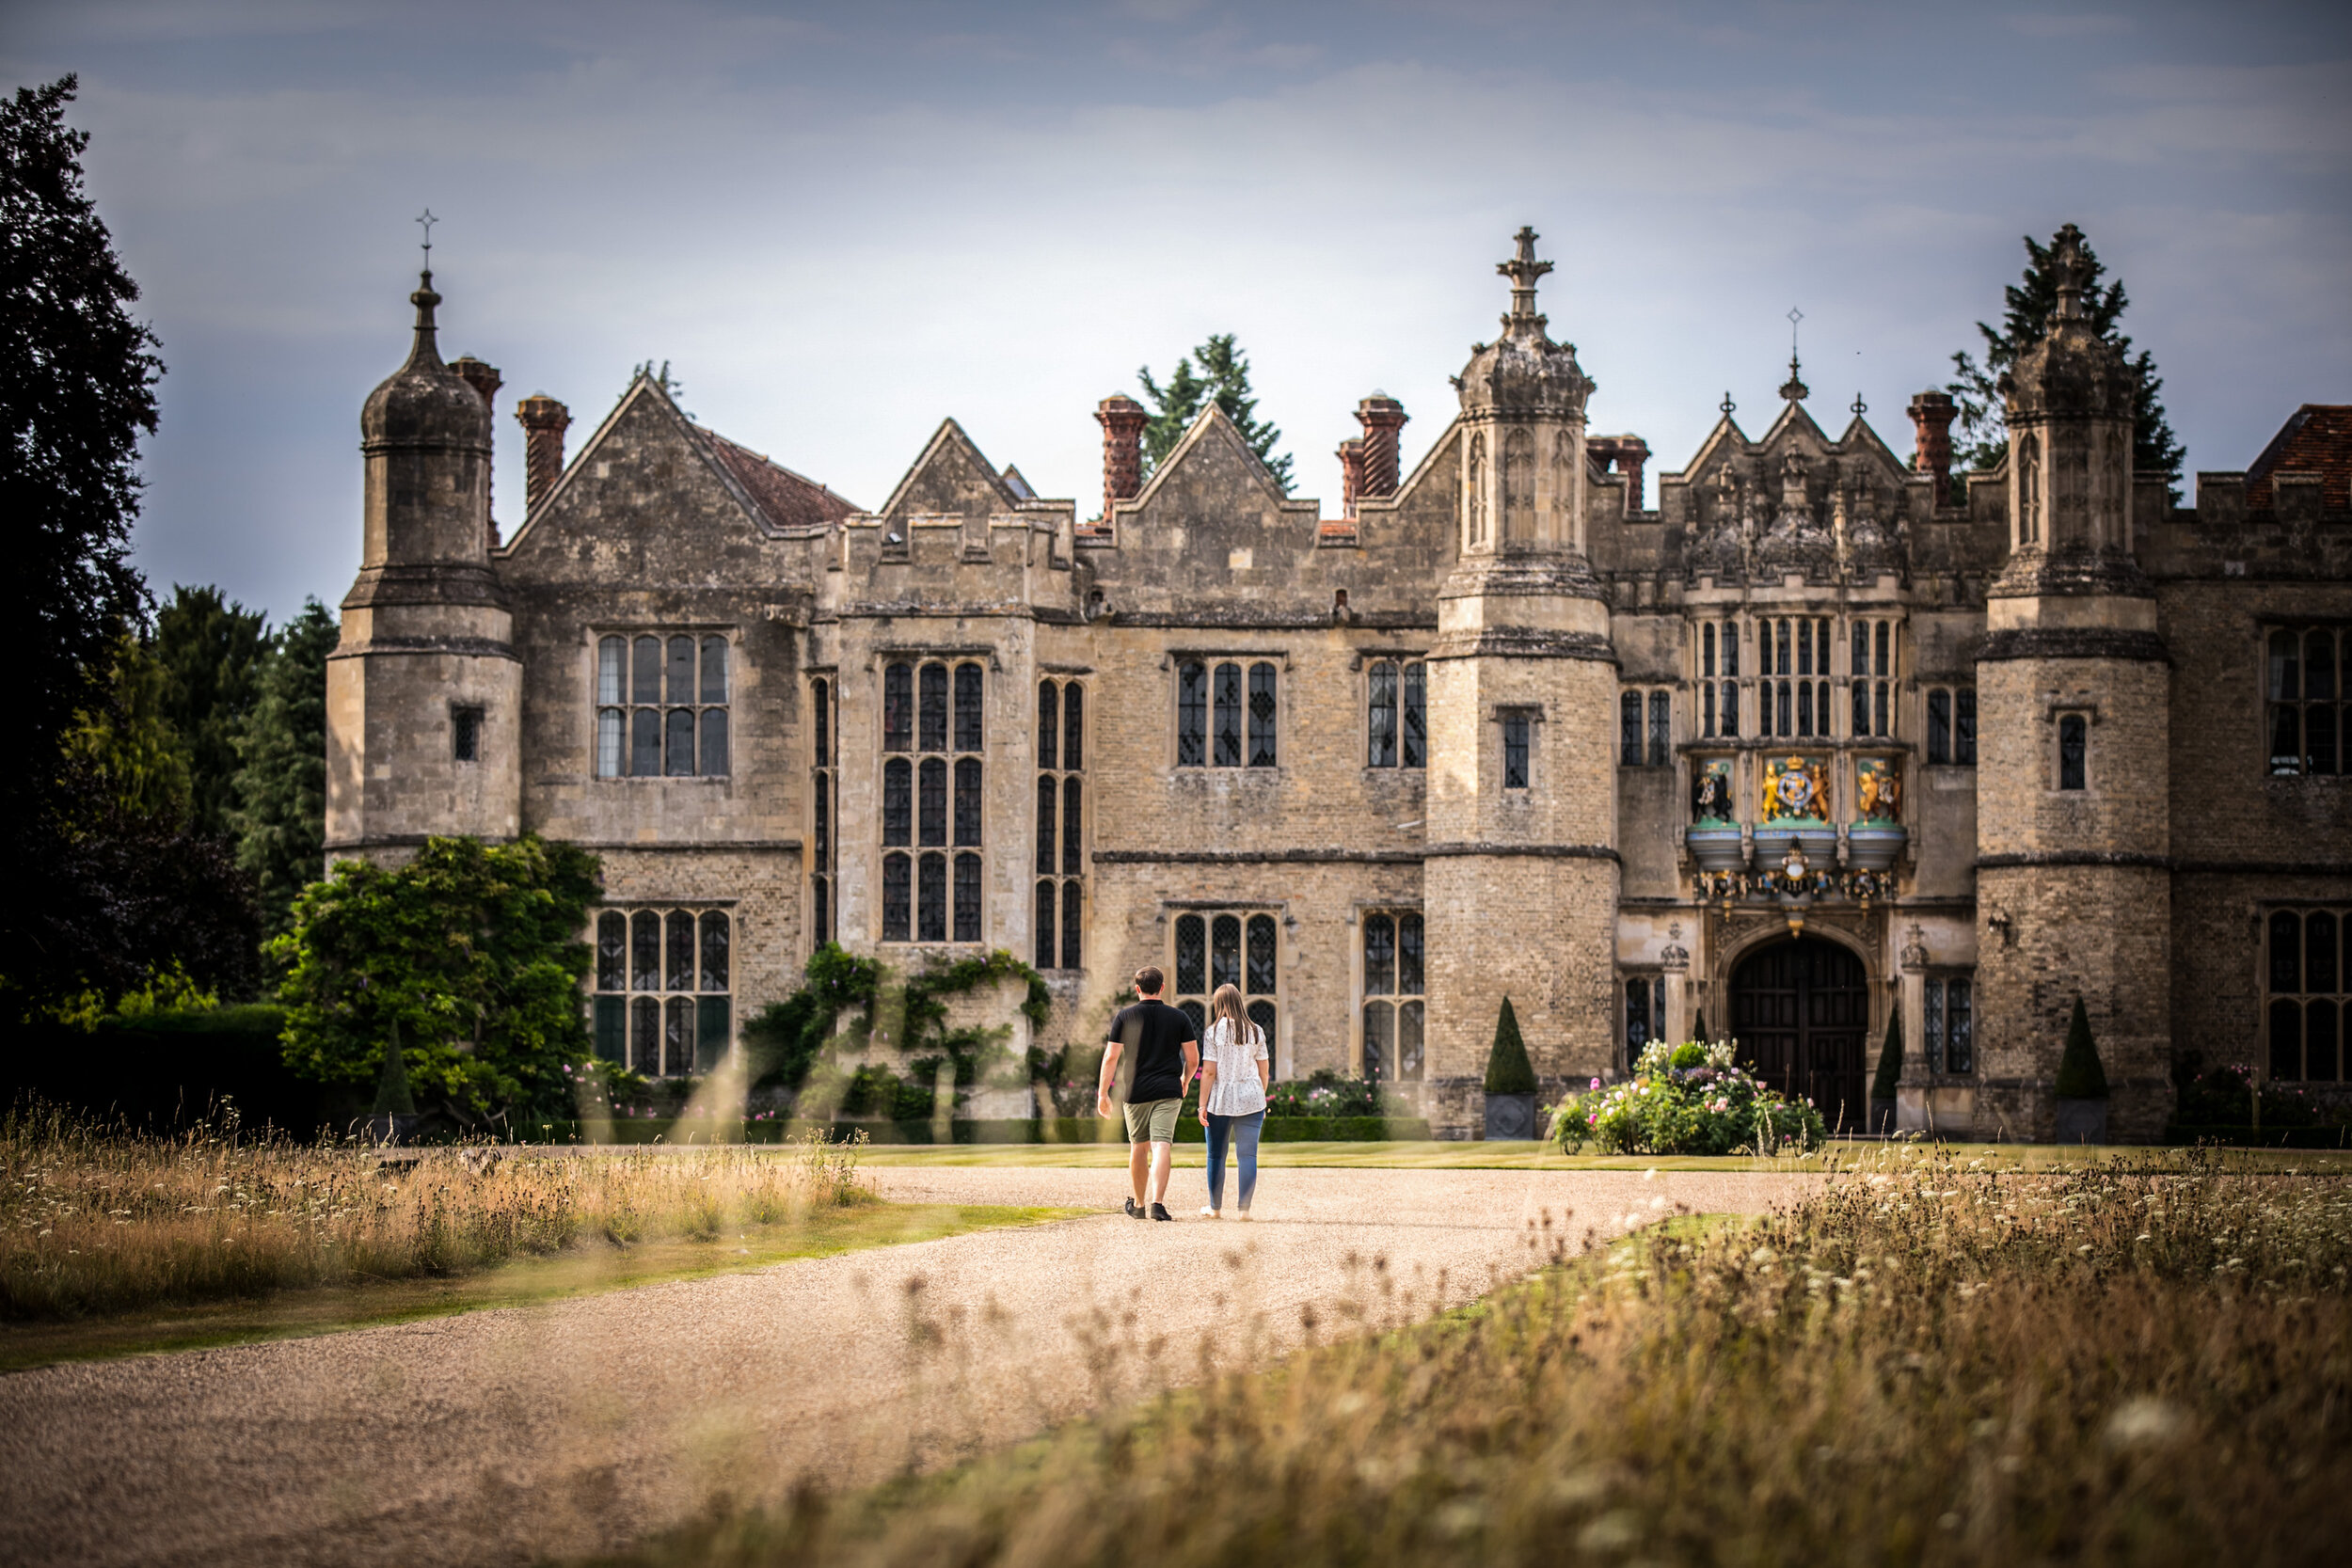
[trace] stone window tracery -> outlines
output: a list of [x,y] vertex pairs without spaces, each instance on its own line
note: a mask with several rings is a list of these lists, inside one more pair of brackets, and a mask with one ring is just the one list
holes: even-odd
[[1269,1077],[1279,1076],[1276,1025],[1280,1012],[1276,918],[1268,912],[1187,911],[1171,921],[1173,948],[1171,1002],[1200,1028],[1206,1026],[1208,999],[1220,985],[1232,984],[1244,995],[1246,1015],[1263,1031],[1269,1051]]
[[1360,1063],[1363,1076],[1374,1081],[1420,1082],[1425,1072],[1425,934],[1422,915],[1415,910],[1368,911],[1361,922]]
[[2346,1077],[2345,1020],[2352,1011],[2352,959],[2344,947],[2352,937],[2352,908],[2271,911],[2265,923],[2267,1074],[2270,1079],[2305,1082],[2338,1082]]
[[1926,694],[1926,761],[1931,765],[1975,766],[1977,762],[1977,716],[1975,689],[1968,687],[1947,688],[1931,688]]
[[1422,768],[1426,764],[1426,667],[1418,659],[1398,661],[1382,659],[1370,665],[1368,678],[1368,767]]
[[1966,1076],[1974,1073],[1973,1040],[1973,974],[1931,975],[1925,982],[1925,1031],[1929,1070],[1934,1074]]
[[630,638],[612,634],[598,639],[596,657],[596,777],[724,777],[730,770],[728,639],[719,635],[643,633]]
[[1277,669],[1273,662],[1259,660],[1245,665],[1237,660],[1183,659],[1177,664],[1177,762],[1179,767],[1272,768],[1278,765]]
[[897,659],[885,664],[882,673],[884,753],[882,770],[882,942],[979,942],[982,929],[984,766],[979,752],[985,727],[985,674],[977,661]]
[[836,751],[832,681],[821,676],[811,682],[809,705],[811,746],[811,852],[809,857],[812,945],[818,946],[835,939],[836,884],[834,836],[838,799]]
[[1078,682],[1045,679],[1039,684],[1036,884],[1033,892],[1034,961],[1038,969],[1077,969],[1083,966],[1085,832],[1083,764],[1084,758],[1085,688]]
[[1830,681],[1831,622],[1825,617],[1775,617],[1758,621],[1758,735],[1770,737],[1827,737],[1831,732]]
[[1894,648],[1893,623],[1884,619],[1857,619],[1851,624],[1850,683],[1851,735],[1857,737],[1884,737],[1893,735],[1890,695],[1894,685]]
[[732,918],[723,909],[657,907],[604,910],[596,918],[592,1017],[595,1049],[599,1057],[649,1077],[677,1077],[709,1069],[732,1044]]
[[1702,735],[1708,736],[1737,737],[1740,734],[1739,659],[1740,635],[1738,622],[1727,619],[1720,623],[1706,622],[1699,628],[1699,689],[1702,710]]
[[2352,727],[2352,706],[2343,700],[2352,693],[2352,633],[2342,634],[2328,628],[2280,628],[2266,638],[2265,691],[2267,702],[2267,771],[2273,776],[2336,776],[2347,770],[2352,750],[2344,744],[2347,727]]
[[1671,694],[1663,689],[1628,689],[1620,694],[1620,765],[1624,767],[1664,767],[1670,762],[1672,744],[1672,714]]

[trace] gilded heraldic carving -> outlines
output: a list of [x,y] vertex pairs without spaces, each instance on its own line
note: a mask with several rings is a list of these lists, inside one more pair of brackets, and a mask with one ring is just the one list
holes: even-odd
[[1768,759],[1763,766],[1759,805],[1761,820],[1825,820],[1826,800],[1821,761],[1793,754],[1786,758]]
[[1900,821],[1900,781],[1898,762],[1888,758],[1862,758],[1856,763],[1858,816],[1861,820],[1892,823]]

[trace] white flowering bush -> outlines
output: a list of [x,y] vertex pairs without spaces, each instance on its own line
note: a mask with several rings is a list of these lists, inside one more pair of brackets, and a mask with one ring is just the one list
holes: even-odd
[[1715,1155],[1738,1152],[1800,1152],[1819,1147],[1827,1137],[1823,1120],[1810,1101],[1790,1100],[1764,1087],[1736,1063],[1733,1041],[1667,1043],[1659,1040],[1644,1048],[1629,1080],[1611,1085],[1593,1078],[1589,1090],[1551,1109],[1550,1138],[1565,1152],[1577,1152],[1589,1143],[1612,1153]]

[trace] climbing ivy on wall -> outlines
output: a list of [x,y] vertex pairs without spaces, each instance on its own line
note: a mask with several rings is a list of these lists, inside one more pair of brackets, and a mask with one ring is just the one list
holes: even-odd
[[[1004,949],[930,968],[909,977],[893,996],[884,966],[827,942],[814,953],[805,967],[803,987],[749,1019],[741,1029],[756,1085],[799,1090],[840,1028],[842,1015],[853,1011],[860,1015],[850,1028],[862,1044],[875,1036],[877,1023],[898,1013],[896,1050],[914,1053],[917,1068],[953,1062],[957,1085],[975,1083],[995,1031],[946,1028],[947,998],[1018,978],[1026,986],[1020,1012],[1038,1027],[1049,1017],[1053,999],[1040,973]],[[883,1069],[868,1068],[858,1082]]]

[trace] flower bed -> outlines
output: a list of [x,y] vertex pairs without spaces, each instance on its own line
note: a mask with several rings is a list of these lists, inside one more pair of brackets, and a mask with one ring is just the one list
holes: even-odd
[[1694,1155],[1802,1151],[1821,1146],[1827,1134],[1821,1117],[1809,1101],[1793,1101],[1765,1088],[1733,1061],[1733,1042],[1667,1044],[1661,1040],[1645,1049],[1629,1082],[1606,1085],[1595,1078],[1589,1090],[1552,1108],[1549,1138],[1565,1152],[1577,1152],[1588,1142],[1613,1153]]

